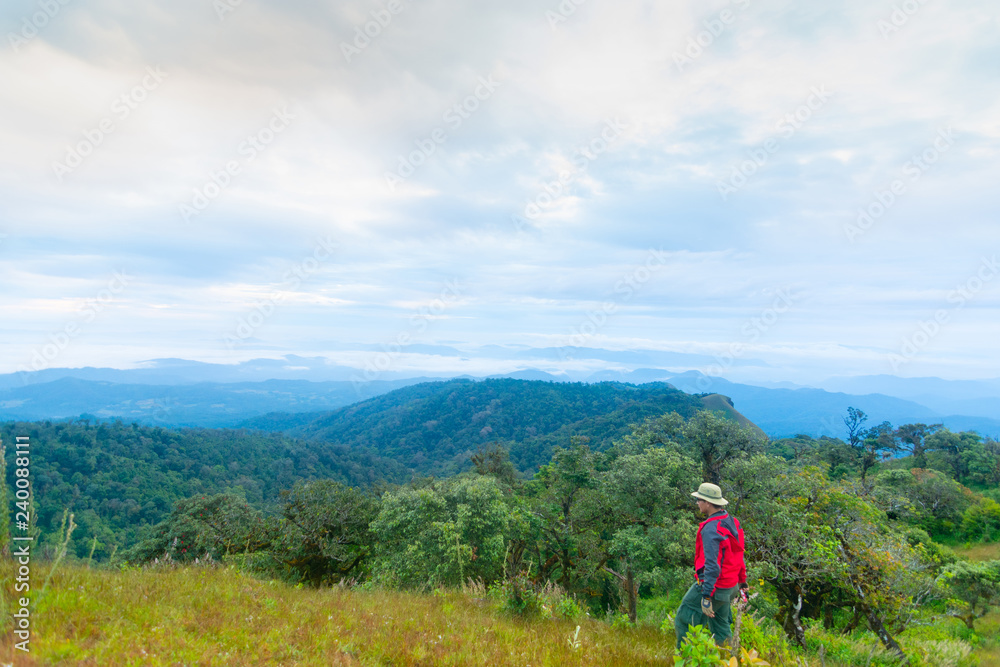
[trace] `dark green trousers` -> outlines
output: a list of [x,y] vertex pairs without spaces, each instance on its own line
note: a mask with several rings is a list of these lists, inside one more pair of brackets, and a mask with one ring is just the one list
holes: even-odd
[[717,644],[722,645],[731,635],[731,601],[738,594],[739,588],[717,589],[712,598],[714,618],[707,617],[701,610],[702,591],[700,583],[695,583],[686,593],[675,616],[675,629],[677,637],[677,648],[679,648],[690,626],[700,625],[708,628],[712,633]]

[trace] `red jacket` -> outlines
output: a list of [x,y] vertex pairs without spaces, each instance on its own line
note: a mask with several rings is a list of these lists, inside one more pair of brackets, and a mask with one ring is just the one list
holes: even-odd
[[702,583],[702,596],[711,596],[717,589],[731,588],[746,582],[746,569],[744,559],[744,534],[737,520],[724,511],[720,511],[704,520],[699,526],[696,538],[695,555],[696,578]]

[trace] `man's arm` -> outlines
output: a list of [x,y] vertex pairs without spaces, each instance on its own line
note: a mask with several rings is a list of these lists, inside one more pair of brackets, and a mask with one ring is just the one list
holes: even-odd
[[702,577],[702,597],[709,597],[713,594],[716,582],[720,573],[720,555],[724,539],[718,530],[719,521],[713,521],[704,526],[702,533],[702,542],[704,553],[704,567]]

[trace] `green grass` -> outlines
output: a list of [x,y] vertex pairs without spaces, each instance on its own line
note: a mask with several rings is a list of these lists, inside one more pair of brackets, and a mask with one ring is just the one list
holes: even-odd
[[[672,665],[673,637],[650,627],[623,630],[589,618],[576,621],[545,619],[525,621],[502,614],[490,603],[455,592],[435,596],[379,590],[303,589],[258,580],[227,568],[189,568],[154,570],[103,571],[64,566],[53,577],[50,588],[33,613],[35,634],[30,656],[17,660],[16,665],[318,665],[595,665]],[[9,613],[4,613],[0,638],[0,663],[15,659]],[[11,566],[3,567],[3,587],[8,601],[12,590]],[[579,649],[571,649],[567,640],[580,624]]]
[[[595,619],[519,618],[506,614],[480,592],[419,594],[377,589],[307,589],[257,579],[229,567],[189,567],[135,570],[93,570],[64,564],[53,576],[49,589],[33,611],[32,652],[28,656],[14,650],[10,602],[14,592],[14,564],[0,561],[0,589],[4,593],[0,613],[0,663],[31,667],[52,664],[109,667],[120,665],[412,665],[618,666],[673,665],[673,635],[644,624],[636,628],[616,626]],[[868,633],[853,638],[829,636],[814,627],[809,655],[794,652],[790,663],[818,667],[817,642],[827,644],[826,667],[865,665],[876,640]],[[1000,666],[1000,613],[978,620],[974,654],[982,667]],[[955,640],[965,632],[958,620],[944,618],[938,624],[908,631],[899,639],[912,658],[923,652],[917,648],[928,641]],[[44,581],[48,568],[33,564],[32,581]],[[644,610],[656,616],[671,606],[664,598],[656,609]],[[578,624],[580,628],[576,650],[568,642]]]

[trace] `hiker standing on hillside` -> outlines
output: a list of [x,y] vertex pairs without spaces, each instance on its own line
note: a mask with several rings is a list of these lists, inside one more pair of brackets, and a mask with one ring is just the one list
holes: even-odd
[[674,619],[678,649],[691,625],[707,626],[714,636],[717,644],[722,645],[731,635],[731,603],[738,594],[745,599],[747,594],[746,571],[744,559],[744,534],[738,521],[724,510],[729,501],[723,499],[720,486],[704,482],[692,496],[696,498],[699,513],[708,517],[699,525],[695,548],[695,582],[685,595]]

